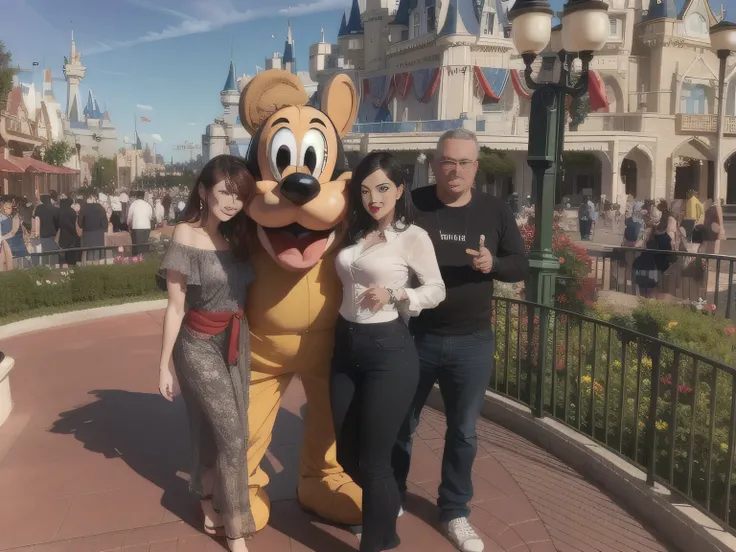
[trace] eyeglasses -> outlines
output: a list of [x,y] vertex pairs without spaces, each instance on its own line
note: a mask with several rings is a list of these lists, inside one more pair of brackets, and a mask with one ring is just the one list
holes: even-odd
[[464,172],[468,171],[475,167],[477,163],[477,160],[464,160],[442,159],[440,162],[440,166],[444,172],[449,172],[453,170],[458,170]]

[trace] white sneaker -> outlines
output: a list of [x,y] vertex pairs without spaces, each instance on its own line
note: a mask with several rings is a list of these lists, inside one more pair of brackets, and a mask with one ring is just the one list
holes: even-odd
[[403,507],[400,506],[399,513],[398,511],[397,518],[403,516],[404,512]]
[[484,548],[484,543],[470,524],[467,517],[461,517],[449,521],[445,526],[447,538],[462,552],[483,552]]

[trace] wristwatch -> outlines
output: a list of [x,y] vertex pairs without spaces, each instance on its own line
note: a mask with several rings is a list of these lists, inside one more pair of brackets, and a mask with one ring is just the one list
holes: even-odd
[[398,301],[392,289],[387,289],[387,290],[389,297],[389,304],[396,304]]

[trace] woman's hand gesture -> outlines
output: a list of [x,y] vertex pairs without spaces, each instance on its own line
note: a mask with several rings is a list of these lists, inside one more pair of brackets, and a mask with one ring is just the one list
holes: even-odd
[[169,367],[161,367],[159,373],[159,391],[162,397],[170,402],[173,401],[175,394],[175,379],[174,375]]

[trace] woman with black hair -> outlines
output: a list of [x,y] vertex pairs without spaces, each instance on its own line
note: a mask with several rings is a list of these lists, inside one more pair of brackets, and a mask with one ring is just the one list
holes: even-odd
[[[419,364],[413,340],[402,317],[418,315],[422,310],[436,307],[445,297],[445,288],[429,235],[413,223],[411,195],[405,187],[404,172],[400,163],[390,153],[374,152],[363,159],[354,172],[349,185],[349,204],[348,229],[345,247],[337,255],[336,268],[343,285],[343,299],[335,332],[335,344],[330,377],[330,392],[337,447],[337,459],[346,471],[363,489],[363,522],[360,552],[375,552],[395,548],[400,543],[396,530],[396,520],[400,507],[400,496],[391,463],[391,454],[400,426],[408,412],[418,384]],[[414,276],[420,284],[413,288],[408,285]]]

